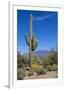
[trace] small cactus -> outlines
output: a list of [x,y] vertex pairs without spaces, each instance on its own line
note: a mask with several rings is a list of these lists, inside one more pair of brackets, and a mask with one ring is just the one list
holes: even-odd
[[37,47],[37,41],[34,34],[32,32],[32,15],[30,15],[30,37],[28,39],[28,37],[25,33],[25,39],[27,46],[28,44],[29,50],[29,64],[31,68],[31,56],[32,58],[31,52],[35,50]]

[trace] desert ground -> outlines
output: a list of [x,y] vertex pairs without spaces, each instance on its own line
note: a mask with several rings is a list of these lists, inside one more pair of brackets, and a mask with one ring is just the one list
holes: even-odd
[[24,77],[25,81],[27,79],[44,79],[48,78],[46,79],[53,78],[57,78],[57,72],[55,71],[49,71],[45,74],[41,75],[36,75],[36,73],[34,73],[34,75],[27,77],[29,76]]

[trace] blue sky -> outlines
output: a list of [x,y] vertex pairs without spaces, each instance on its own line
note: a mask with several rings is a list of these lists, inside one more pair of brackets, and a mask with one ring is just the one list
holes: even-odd
[[36,51],[41,50],[46,50],[47,49],[48,50],[52,48],[55,48],[57,45],[58,35],[57,37],[58,33],[58,20],[57,22],[58,18],[58,13],[57,12],[47,11],[37,11],[23,10],[17,10],[17,50],[21,52],[21,53],[25,53],[28,52],[28,46],[26,44],[24,34],[25,36],[25,32],[29,37],[30,23],[30,14],[32,14],[32,26],[33,34],[34,32],[38,42],[38,45]]

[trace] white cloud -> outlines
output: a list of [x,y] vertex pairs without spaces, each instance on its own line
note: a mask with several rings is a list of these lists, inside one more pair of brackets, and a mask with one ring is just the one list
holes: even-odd
[[38,21],[46,19],[51,17],[55,15],[56,14],[51,14],[53,15],[49,15],[42,17],[33,17],[34,22],[35,21]]

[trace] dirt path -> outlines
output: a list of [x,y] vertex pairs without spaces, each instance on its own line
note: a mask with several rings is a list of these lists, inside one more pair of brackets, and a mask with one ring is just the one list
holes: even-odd
[[39,79],[52,78],[56,78],[57,76],[57,72],[55,71],[51,71],[49,72],[45,73],[47,74],[38,75],[34,74],[36,75],[30,76],[28,78],[28,76],[23,79]]

